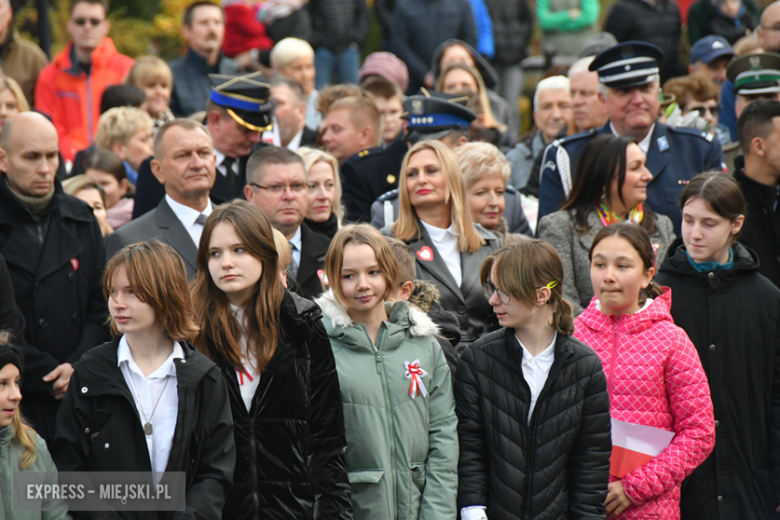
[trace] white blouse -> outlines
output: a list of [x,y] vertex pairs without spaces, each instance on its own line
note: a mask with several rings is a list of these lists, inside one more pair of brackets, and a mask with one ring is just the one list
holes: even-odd
[[[242,371],[236,371],[239,384],[240,393],[248,412],[251,408],[252,402],[255,393],[260,381],[260,375],[256,370],[256,357],[254,352],[249,351],[247,347],[246,334],[244,333],[241,339],[241,348],[243,353],[244,365]],[[231,305],[234,316],[245,331],[246,328],[246,322],[243,308],[237,306]]]
[[462,278],[461,257],[458,245],[458,234],[455,233],[453,224],[448,229],[444,229],[432,226],[420,220],[449,270],[458,287],[460,287],[462,282]]

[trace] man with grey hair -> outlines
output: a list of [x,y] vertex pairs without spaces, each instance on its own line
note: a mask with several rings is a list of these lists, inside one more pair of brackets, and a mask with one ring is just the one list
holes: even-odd
[[155,209],[123,226],[107,238],[107,256],[111,258],[124,247],[134,243],[157,239],[172,246],[184,260],[189,279],[193,279],[197,271],[197,252],[204,224],[214,207],[208,195],[214,184],[216,175],[216,159],[211,135],[201,123],[188,119],[175,119],[164,124],[157,132],[154,139],[154,157],[151,163],[152,174],[165,187],[165,196]]
[[675,224],[676,234],[680,233],[681,213],[677,204],[682,191],[689,180],[702,171],[722,168],[722,152],[720,144],[708,134],[691,128],[673,128],[657,121],[660,105],[658,62],[664,53],[654,45],[642,42],[624,42],[600,53],[589,66],[589,70],[599,73],[600,94],[603,98],[609,119],[603,127],[554,142],[545,152],[541,172],[539,219],[561,208],[570,194],[578,156],[585,144],[596,135],[609,133],[634,138],[646,156],[646,166],[654,176],[647,187],[647,203],[652,210],[670,217]]
[[512,168],[510,184],[518,189],[523,189],[528,182],[536,159],[544,150],[553,141],[573,123],[572,99],[569,79],[563,76],[553,76],[543,79],[538,83],[533,100],[534,106],[533,117],[537,131],[533,133],[528,134],[516,144],[514,148],[507,153],[507,158],[511,164]]
[[603,126],[607,120],[605,101],[604,97],[599,95],[599,77],[597,72],[588,70],[595,57],[593,55],[577,60],[568,71],[574,116],[574,122],[578,132],[583,132]]
[[322,286],[320,276],[324,266],[324,259],[330,244],[329,238],[310,229],[304,222],[307,206],[307,174],[303,160],[300,156],[284,147],[268,146],[253,153],[247,164],[247,184],[244,189],[246,199],[261,209],[269,219],[272,226],[283,234],[288,241],[292,255],[292,260],[287,273],[290,288],[306,298],[312,299],[322,293]]

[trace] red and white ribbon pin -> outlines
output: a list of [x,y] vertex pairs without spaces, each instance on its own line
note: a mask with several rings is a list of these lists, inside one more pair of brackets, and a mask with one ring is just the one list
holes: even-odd
[[428,373],[420,367],[419,359],[411,362],[406,361],[404,362],[406,370],[405,374],[405,378],[411,380],[410,391],[410,396],[414,399],[417,394],[426,397],[427,395],[427,391],[421,378],[428,375]]

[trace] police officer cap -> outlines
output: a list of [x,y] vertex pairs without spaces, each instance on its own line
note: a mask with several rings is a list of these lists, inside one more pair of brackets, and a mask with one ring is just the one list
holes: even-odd
[[423,139],[433,140],[442,138],[457,128],[469,129],[469,124],[476,119],[476,114],[458,101],[465,103],[466,98],[453,96],[439,92],[427,92],[408,97],[403,102],[404,113],[403,118],[408,120],[406,141],[413,143]]
[[270,98],[270,88],[264,76],[259,72],[243,75],[213,74],[209,75],[212,86],[209,100],[225,109],[230,116],[241,125],[253,131],[262,132],[273,129],[273,104]]
[[589,67],[590,71],[598,72],[600,82],[607,86],[618,89],[647,84],[652,81],[654,76],[659,73],[658,61],[663,59],[664,55],[663,51],[656,46],[645,42],[629,41],[614,46],[601,52],[596,57]]
[[770,94],[780,92],[780,54],[770,53],[744,55],[735,59],[727,66],[727,79],[734,84],[734,93],[741,95],[749,95]]

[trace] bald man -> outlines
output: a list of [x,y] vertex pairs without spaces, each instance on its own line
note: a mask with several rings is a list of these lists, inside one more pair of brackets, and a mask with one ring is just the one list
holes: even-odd
[[57,131],[48,119],[34,112],[25,112],[8,120],[0,137],[0,185],[0,253],[5,259],[13,282],[16,301],[26,321],[22,386],[25,414],[39,434],[48,441],[53,440],[55,423],[60,401],[64,397],[73,370],[72,366],[84,352],[109,340],[110,336],[105,328],[106,304],[102,291],[102,277],[105,261],[103,238],[91,208],[86,203],[64,193],[56,174],[59,164]]

